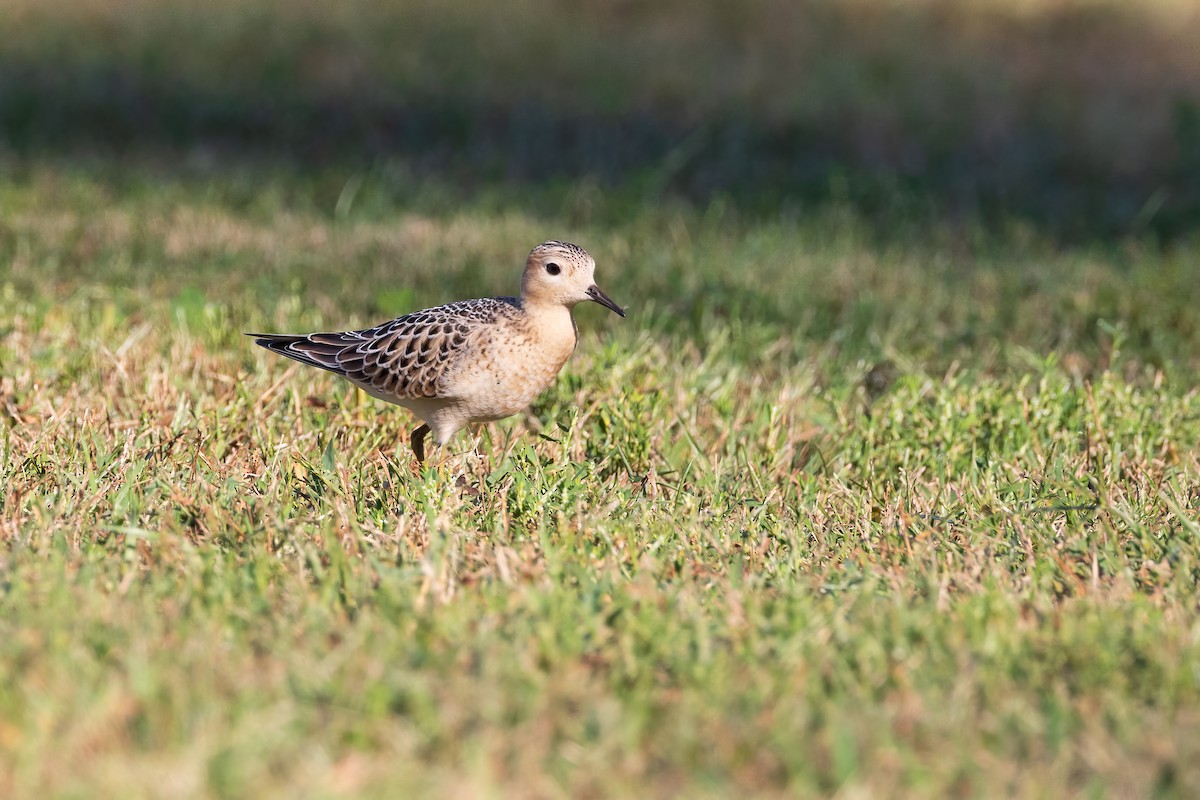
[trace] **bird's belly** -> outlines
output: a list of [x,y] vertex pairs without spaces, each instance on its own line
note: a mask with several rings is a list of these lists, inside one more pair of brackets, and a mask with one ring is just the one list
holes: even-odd
[[552,383],[569,356],[569,351],[565,353],[541,353],[536,356],[494,362],[461,376],[456,383],[455,393],[463,413],[473,422],[482,422],[500,419],[522,411]]

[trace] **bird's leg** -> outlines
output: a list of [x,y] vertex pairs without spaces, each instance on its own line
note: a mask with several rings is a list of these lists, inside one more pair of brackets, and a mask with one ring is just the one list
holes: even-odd
[[423,464],[425,459],[424,438],[430,431],[428,424],[423,424],[412,431],[410,442],[413,452],[416,457],[418,464]]

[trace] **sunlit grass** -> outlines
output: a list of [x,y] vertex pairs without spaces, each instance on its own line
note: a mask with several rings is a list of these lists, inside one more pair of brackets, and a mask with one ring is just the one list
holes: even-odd
[[[948,230],[884,245],[849,214],[814,220],[749,221],[727,210],[633,204],[625,218],[522,208],[518,195],[449,209],[434,195],[407,196],[368,174],[357,205],[338,217],[339,180],[260,171],[250,193],[229,179],[78,172],[38,163],[2,190],[0,298],[0,795],[89,795],[770,796],[859,791],[874,794],[1190,794],[1199,783],[1200,697],[1197,609],[1200,403],[1187,250],[1059,250],[1031,239],[962,241]],[[323,374],[271,359],[240,334],[366,323],[428,303],[512,291],[527,248],[552,235],[579,241],[596,254],[606,290],[632,308],[626,321],[580,308],[581,345],[565,373],[528,414],[455,439],[435,465],[414,473],[406,446],[411,417]]]

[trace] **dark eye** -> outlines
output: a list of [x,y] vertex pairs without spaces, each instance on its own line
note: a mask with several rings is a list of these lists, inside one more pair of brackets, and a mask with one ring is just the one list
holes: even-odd
[[561,271],[561,267],[556,263],[550,262],[546,264],[546,271],[551,275],[559,275]]

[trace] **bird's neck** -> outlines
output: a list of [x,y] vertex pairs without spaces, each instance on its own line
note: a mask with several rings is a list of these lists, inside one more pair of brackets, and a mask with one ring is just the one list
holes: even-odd
[[568,353],[574,349],[577,338],[577,332],[571,308],[560,303],[537,304],[524,299],[523,306],[530,324],[530,330],[548,346],[554,348],[566,348]]

